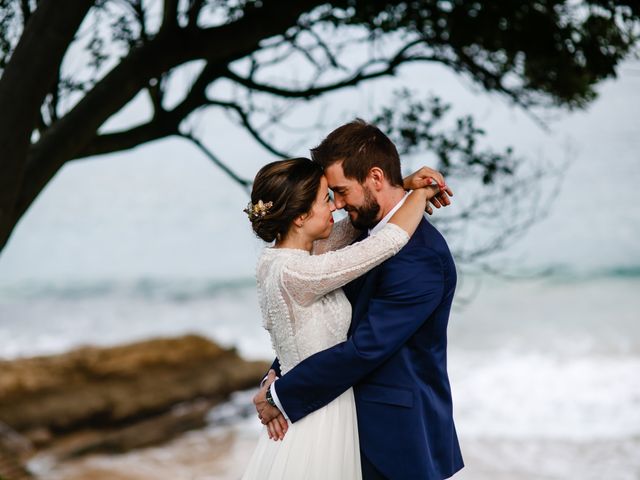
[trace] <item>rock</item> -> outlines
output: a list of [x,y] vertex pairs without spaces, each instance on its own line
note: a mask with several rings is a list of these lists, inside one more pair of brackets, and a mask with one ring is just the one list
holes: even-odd
[[25,480],[33,478],[29,472],[24,467],[20,461],[11,450],[7,450],[0,442],[0,480]]
[[201,399],[177,405],[166,413],[120,427],[97,430],[85,430],[66,435],[47,450],[47,454],[52,455],[60,460],[95,452],[118,453],[162,443],[186,431],[204,427],[206,424],[205,417],[213,405],[212,401]]
[[29,441],[24,437],[6,425],[0,422],[0,480],[21,480],[33,478],[24,467],[23,462],[32,451],[32,447]]
[[[210,406],[228,397],[232,392],[256,386],[269,366],[265,362],[246,362],[232,349],[225,349],[202,337],[190,335],[171,339],[157,339],[109,348],[86,347],[59,355],[0,362],[0,420],[30,438],[36,446],[47,446],[54,440],[62,444],[61,436],[85,435],[85,441],[66,450],[66,454],[98,450],[124,450],[165,440],[179,432],[202,425],[204,414],[202,404]],[[171,409],[182,403],[182,415],[179,409]],[[201,398],[204,403],[193,402]]]

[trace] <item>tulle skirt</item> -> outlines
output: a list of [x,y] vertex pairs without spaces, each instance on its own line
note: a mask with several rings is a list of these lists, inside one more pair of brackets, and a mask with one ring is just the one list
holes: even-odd
[[257,446],[242,480],[358,480],[362,479],[355,401],[351,388],[329,404],[295,423],[290,425],[284,439],[278,442],[269,439],[266,428],[262,432]]

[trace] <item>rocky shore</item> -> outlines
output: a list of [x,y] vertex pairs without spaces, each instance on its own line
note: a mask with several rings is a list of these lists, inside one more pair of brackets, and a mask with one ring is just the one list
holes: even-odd
[[0,361],[0,442],[0,478],[7,480],[29,478],[21,464],[34,454],[45,452],[53,458],[62,460],[98,452],[118,453],[165,442],[188,430],[196,429],[205,425],[205,418],[211,407],[228,398],[231,393],[252,387],[259,382],[268,366],[265,362],[250,362],[243,359],[232,349],[225,349],[202,337],[190,335],[184,337],[152,340],[108,348],[86,347],[59,355]]

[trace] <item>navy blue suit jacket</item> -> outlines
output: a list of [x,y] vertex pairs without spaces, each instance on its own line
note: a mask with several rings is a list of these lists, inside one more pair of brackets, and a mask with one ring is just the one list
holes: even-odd
[[447,324],[456,284],[456,271],[452,257],[443,236],[424,219],[409,242],[399,253],[365,275],[344,287],[353,309],[349,339],[306,359],[276,382],[276,391],[280,401],[292,423],[330,402],[353,385],[355,394],[361,451],[389,479],[421,479],[438,480],[449,477],[464,466],[452,415],[452,400],[447,371]]

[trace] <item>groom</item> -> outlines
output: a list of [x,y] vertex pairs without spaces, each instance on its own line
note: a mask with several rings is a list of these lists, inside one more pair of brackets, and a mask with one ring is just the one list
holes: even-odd
[[[309,357],[276,381],[264,387],[253,400],[264,424],[282,413],[293,423],[332,401],[353,385],[358,417],[358,424],[364,480],[385,479],[394,480],[419,479],[438,480],[450,477],[464,466],[452,415],[452,400],[447,371],[447,324],[456,284],[456,272],[454,262],[444,239],[424,218],[410,241],[398,254],[343,288],[352,306],[352,321],[347,341]],[[398,152],[392,142],[377,128],[358,119],[334,130],[312,153],[312,159],[322,165],[338,209],[345,208],[354,226],[365,231],[362,238],[381,229],[405,199]],[[273,366],[279,376],[278,360]]]

